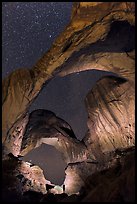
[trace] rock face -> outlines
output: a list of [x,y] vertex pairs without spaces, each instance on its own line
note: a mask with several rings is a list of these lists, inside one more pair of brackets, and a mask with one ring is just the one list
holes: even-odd
[[82,202],[101,202],[102,200],[105,202],[121,202],[119,201],[126,202],[135,202],[135,179],[134,181],[135,173],[135,152],[133,151],[134,152],[127,153],[123,156],[116,159],[115,160],[112,166],[106,170],[104,170],[100,172],[95,173],[93,176],[89,176],[86,181],[85,183],[86,187],[83,188],[87,190],[82,194],[86,193],[83,197]]
[[[120,185],[125,186],[124,180],[127,173],[125,167],[129,160],[123,160],[122,153],[119,156],[122,167],[121,179],[118,177],[115,185],[115,173],[113,173],[113,163],[117,167],[115,160],[117,161],[116,156],[119,152],[129,149],[135,146],[135,124],[134,113],[135,107],[134,103],[135,99],[135,26],[135,2],[75,2],[73,7],[71,21],[64,31],[56,40],[50,50],[38,61],[34,67],[29,70],[23,69],[18,70],[10,74],[7,78],[3,80],[2,97],[2,127],[3,155],[6,156],[10,152],[16,156],[20,154],[25,154],[42,143],[51,144],[55,146],[59,151],[64,152],[64,157],[68,164],[66,171],[66,178],[64,183],[66,187],[66,193],[71,194],[79,192],[82,186],[86,189],[87,179],[89,178],[93,179],[94,173],[97,173],[98,177],[102,179],[99,172],[107,168],[113,175],[111,192]],[[81,142],[76,139],[71,128],[67,123],[50,112],[36,110],[29,115],[27,113],[29,107],[43,87],[53,77],[57,75],[63,76],[76,72],[95,69],[112,72],[113,76],[102,77],[91,90],[84,101],[88,112],[88,131],[84,138]],[[99,181],[95,186],[95,191],[86,193],[85,201],[91,200],[101,199],[101,197],[97,197],[100,187]],[[121,193],[119,197],[116,190],[108,196],[107,191],[102,199],[105,201],[121,201]],[[130,201],[134,200],[134,190],[132,181],[132,190],[125,189],[122,198],[126,197],[125,201]],[[132,175],[133,167],[130,172]],[[43,113],[43,116],[38,115]],[[107,172],[104,176],[107,177]]]
[[[2,141],[4,141],[6,136],[7,131],[10,129],[19,118],[25,110],[30,102],[31,100],[31,95],[30,91],[33,87],[33,80],[29,70],[21,69],[19,70],[17,70],[9,75],[8,77],[3,80],[2,85],[2,128],[3,134]],[[10,103],[10,107],[9,105]],[[7,116],[8,114],[8,118]]]
[[[43,170],[39,167],[28,162],[25,162],[20,160],[16,157],[14,157],[11,153],[4,159],[3,163],[3,167],[2,171],[3,175],[3,180],[2,184],[3,184],[2,192],[3,200],[8,201],[21,201],[23,198],[23,193],[29,191],[33,191],[40,192],[44,194],[47,192],[46,187],[46,183],[49,183],[45,178],[43,174]],[[9,194],[9,198],[8,196]]]
[[88,128],[89,130],[87,134],[84,139],[84,141],[87,146],[89,150],[95,157],[98,161],[102,161],[105,154],[119,148],[124,148],[131,147],[135,145],[134,129],[135,129],[134,111],[134,103],[135,99],[133,82],[128,80],[116,77],[105,77],[98,81],[94,88],[91,90],[86,99],[86,103],[88,111],[89,116],[88,121]]
[[30,115],[26,114],[18,120],[15,125],[12,126],[9,130],[7,134],[7,137],[5,143],[4,141],[3,151],[3,155],[6,154],[11,153],[15,156],[18,156],[20,153],[21,146],[24,133],[25,133],[25,129],[28,122],[29,116]]
[[71,138],[76,138],[71,128],[68,123],[57,117],[56,116],[53,112],[46,110],[39,109],[32,112],[29,116],[29,120],[25,128],[25,130],[21,146],[21,154],[24,155],[24,154],[29,152],[30,150],[29,146],[31,146],[31,150],[32,149],[39,146],[43,143],[49,144],[57,146],[58,144],[59,137],[57,136],[61,135],[65,137]]
[[26,182],[24,182],[23,191],[23,192],[31,190],[38,192],[42,192],[43,194],[47,192],[46,189],[46,180],[43,174],[43,170],[39,167],[28,162],[23,162],[23,160],[19,168],[18,169],[20,173],[18,176],[20,179],[20,175],[23,175],[26,180]]
[[134,69],[135,63],[134,58],[135,38],[135,27],[132,25],[127,21],[123,20],[124,21],[115,21],[111,23],[109,30],[105,37],[83,47],[78,51],[73,53],[70,57],[61,67],[62,71],[58,74],[61,76],[64,76],[71,73],[78,72],[86,70],[102,70],[111,72],[115,73],[120,76],[130,79],[134,80]]
[[[67,190],[75,192],[79,191],[79,193],[77,196],[74,194],[61,200],[61,202],[116,202],[134,202],[135,200],[135,182],[134,178],[135,174],[135,153],[133,148],[126,150],[122,151],[118,151],[113,154],[111,161],[108,162],[106,167],[105,166],[100,168],[99,165],[90,165],[90,174],[87,170],[87,176],[86,174],[86,170],[84,173],[82,165],[86,166],[81,163],[77,164],[76,166],[74,163],[72,167],[72,165],[67,169],[68,173],[66,179],[70,179],[70,183],[71,181],[74,184],[69,186],[69,182],[67,182]],[[71,176],[73,176],[76,171],[80,173],[75,175],[75,180],[71,180]],[[79,190],[78,187],[79,187],[78,182],[83,187]],[[91,172],[93,173],[91,176]]]
[[39,109],[40,110],[36,110],[29,114],[27,114],[16,123],[16,128],[14,127],[11,128],[8,133],[7,138],[4,144],[4,154],[12,153],[15,156],[21,155],[22,156],[26,155],[29,152],[33,149],[37,148],[38,147],[43,143],[48,144],[53,146],[62,153],[62,155],[66,163],[75,162],[80,162],[88,160],[94,160],[93,156],[90,156],[88,150],[83,142],[80,142],[75,136],[73,131],[67,122],[66,122],[58,117],[52,112],[47,110]]

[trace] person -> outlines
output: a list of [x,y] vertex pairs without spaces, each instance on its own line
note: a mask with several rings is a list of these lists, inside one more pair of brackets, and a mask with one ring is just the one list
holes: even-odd
[[65,193],[65,185],[63,183],[63,193]]

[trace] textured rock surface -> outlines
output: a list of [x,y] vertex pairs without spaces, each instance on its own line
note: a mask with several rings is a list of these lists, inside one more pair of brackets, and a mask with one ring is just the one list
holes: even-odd
[[95,43],[92,43],[85,46],[78,51],[73,53],[70,57],[61,67],[62,71],[58,74],[61,76],[64,76],[71,73],[78,72],[86,70],[94,70],[92,69],[110,71],[119,75],[119,76],[126,77],[126,78],[134,80],[135,55],[134,51],[135,45],[135,27],[129,24],[128,21],[114,21],[110,26],[110,28],[106,36],[102,39],[97,40]]
[[31,93],[30,93],[33,88],[33,80],[32,78],[29,70],[21,69],[19,70],[17,70],[9,75],[8,77],[3,80],[2,85],[2,130],[3,135],[2,139],[4,142],[6,135],[7,131],[10,129],[19,118],[23,112],[24,112],[31,100]]
[[[73,186],[76,191],[76,187],[80,194],[68,196],[60,201],[63,202],[135,202],[135,154],[134,149],[130,148],[132,149],[127,149],[123,151],[117,151],[110,156],[112,156],[110,161],[106,164],[107,166],[101,169],[97,164],[96,166],[90,163],[90,168],[88,165],[87,173],[87,177],[85,173],[86,172],[82,172],[83,168],[81,168],[82,164],[75,165],[75,167],[73,164],[73,170],[69,166],[68,171],[69,171],[68,175],[77,170],[78,172],[79,170],[79,174],[81,177],[82,187],[81,189],[78,181],[78,183],[73,181]],[[88,170],[92,171],[90,172],[90,174]],[[78,189],[79,187],[80,189],[79,191]],[[78,177],[77,175],[76,178]]]
[[[94,176],[93,173],[109,168],[112,179],[111,185],[107,179],[104,184],[104,187],[107,183],[110,190],[110,195],[108,195],[107,188],[103,192],[99,182],[95,184],[95,188],[86,194],[85,201],[100,200],[109,201],[134,200],[134,183],[131,176],[134,170],[133,163],[133,158],[131,158],[131,170],[128,162],[130,159],[125,160],[119,159],[122,166],[121,180],[119,176],[115,181],[116,176],[113,170],[113,161],[117,160],[114,153],[118,151],[122,151],[135,146],[134,125],[134,113],[135,107],[134,103],[135,89],[135,81],[134,77],[135,69],[135,6],[134,2],[75,2],[73,7],[71,21],[62,34],[58,37],[49,51],[38,61],[34,67],[29,70],[23,69],[18,70],[9,75],[3,82],[2,95],[3,96],[2,103],[2,136],[4,148],[3,155],[11,152],[17,156],[21,151],[25,149],[25,142],[27,142],[29,148],[25,150],[27,152],[38,145],[35,141],[36,135],[34,126],[32,135],[27,128],[28,120],[27,110],[44,85],[55,75],[65,76],[71,73],[94,69],[113,72],[115,76],[110,76],[104,77],[98,81],[88,94],[85,100],[88,113],[88,131],[82,142],[77,141],[76,138],[72,138],[68,132],[64,136],[64,131],[56,130],[51,125],[48,133],[52,132],[48,138],[54,137],[60,141],[59,145],[54,144],[60,151],[65,150],[65,159],[68,159],[68,166],[66,170],[66,176],[65,183],[67,193],[71,194],[80,190],[81,186],[85,186],[86,180],[88,176]],[[78,159],[81,156],[94,158],[96,162]],[[124,189],[124,193],[119,192],[120,183]],[[131,183],[131,191],[128,187],[128,182]],[[100,191],[104,197],[97,196]],[[69,152],[75,152],[75,155],[67,154]],[[125,167],[127,162],[129,174]],[[45,135],[41,137],[45,143]],[[99,179],[105,179],[98,174]],[[129,180],[125,183],[126,175]],[[85,153],[80,156],[80,152],[87,152]],[[38,125],[36,121],[31,120]],[[32,139],[32,143],[28,140]],[[71,177],[76,179],[71,180]]]
[[26,114],[18,120],[15,125],[12,126],[8,132],[7,135],[6,141],[4,142],[3,149],[3,155],[6,154],[11,153],[15,156],[18,156],[20,153],[21,146],[24,133],[25,133],[25,129],[28,122],[29,116],[30,115]]
[[42,192],[43,194],[46,193],[46,180],[43,173],[43,170],[39,167],[28,162],[23,162],[23,160],[21,164],[18,168],[18,169],[20,173],[18,176],[19,178],[21,174],[22,175],[23,175],[26,180],[26,182],[24,182],[23,191],[23,192],[26,191],[32,190],[38,192]]
[[121,78],[115,77],[104,77],[96,83],[95,87],[91,90],[86,99],[86,103],[88,111],[88,127],[89,131],[88,132],[84,139],[85,143],[89,149],[89,150],[95,157],[98,161],[102,162],[105,153],[110,152],[118,148],[125,148],[130,147],[135,145],[135,120],[134,115],[135,117],[134,110],[135,112],[134,105],[135,99],[133,82]]
[[[52,193],[45,194],[38,192],[42,189],[33,181],[38,178],[36,175],[39,175],[39,181],[42,183],[45,182],[41,173],[39,167],[34,166],[30,167],[30,164],[23,162],[23,163],[13,156],[8,158],[3,164],[3,174],[4,172],[3,180],[5,180],[3,187],[3,197],[5,201],[31,201],[46,202],[50,201],[59,202],[112,202],[116,201],[119,202],[123,201],[126,202],[135,202],[135,182],[134,178],[135,174],[135,155],[134,148],[132,148],[121,151],[112,152],[111,159],[107,164],[108,166],[103,169],[98,168],[94,164],[90,164],[90,168],[88,168],[88,171],[83,171],[82,163],[69,165],[67,169],[68,173],[68,177],[71,176],[75,176],[75,179],[69,181],[72,183],[73,182],[74,189],[70,189],[76,193],[76,183],[77,183],[77,191],[80,193],[74,194],[69,196],[61,191],[59,195],[56,188],[53,189]],[[79,183],[78,180],[78,174],[73,175],[76,168],[79,173]],[[69,182],[67,182],[66,191],[68,190]],[[35,190],[31,191],[34,184]],[[89,170],[93,172],[92,174],[89,173]],[[47,180],[46,183],[50,184]],[[58,194],[52,194],[56,192]],[[23,190],[24,193],[22,193],[22,188]],[[88,173],[86,177],[86,172]]]
[[[92,180],[96,174],[100,176],[100,172],[105,171],[109,174],[109,170],[112,168],[118,168],[119,162],[123,165],[123,161],[126,166],[129,171],[131,167],[133,171],[135,171],[134,167],[135,157],[134,147],[131,148],[126,148],[122,150],[118,149],[108,154],[104,155],[103,161],[104,160],[103,164],[100,162],[85,162],[87,161],[76,163],[68,164],[65,171],[66,175],[65,181],[64,182],[66,191],[65,192],[69,195],[71,195],[75,193],[84,197],[88,194],[90,190],[89,191],[88,185],[92,184]],[[132,183],[131,190],[132,191],[133,189],[132,196],[134,193],[134,184],[135,184],[132,179],[133,178],[130,178]],[[98,180],[98,185],[102,185],[100,180]],[[124,167],[123,167],[122,171],[124,175]],[[121,173],[121,169],[119,169],[119,173]],[[132,176],[132,174],[130,171],[130,176]],[[87,179],[91,178],[89,181]],[[71,178],[75,178],[76,179],[71,179]],[[127,173],[129,172],[125,173],[125,174],[129,174]],[[134,179],[134,175],[133,173],[133,177]],[[113,176],[115,176],[116,175],[111,175]],[[104,179],[107,179],[107,175],[106,178]],[[97,192],[96,197],[98,194]],[[129,195],[130,197],[130,192]],[[111,174],[111,170],[110,173]]]
[[[44,194],[47,192],[46,188],[46,184],[50,184],[49,183],[45,178],[43,174],[43,170],[39,167],[30,163],[19,160],[16,156],[15,158],[10,152],[9,156],[6,157],[3,162],[2,175],[3,175],[2,180],[3,178],[2,187],[2,192],[3,200],[6,201],[21,201],[19,200],[23,199],[23,193],[29,191],[33,191],[40,192]],[[9,194],[9,198],[8,196]],[[11,200],[10,198],[11,196]]]
[[135,202],[135,153],[133,150],[133,152],[127,153],[123,156],[119,158],[115,159],[114,164],[109,168],[108,169],[95,174],[87,178],[86,183],[86,187],[83,189],[87,189],[85,193],[85,198],[80,200],[82,200],[82,202],[119,202]]
[[81,142],[77,140],[72,129],[71,128],[68,123],[58,117],[52,112],[47,110],[39,109],[40,110],[36,110],[29,114],[27,114],[16,123],[16,128],[12,127],[8,133],[7,139],[6,140],[4,144],[4,154],[7,154],[11,152],[14,156],[22,155],[23,156],[30,152],[31,150],[36,148],[38,147],[43,143],[48,144],[53,146],[62,153],[62,155],[66,163],[74,162],[78,162],[88,160],[94,160],[93,156],[90,156],[88,150],[83,142]]

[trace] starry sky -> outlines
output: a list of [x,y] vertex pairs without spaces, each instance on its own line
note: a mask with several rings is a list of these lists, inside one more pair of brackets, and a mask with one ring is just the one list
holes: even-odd
[[8,74],[15,69],[20,68],[31,68],[36,62],[50,47],[55,39],[63,30],[69,21],[71,13],[72,6],[72,2],[3,2],[2,5],[2,76],[4,77]]
[[[69,22],[72,8],[72,2],[3,2],[2,5],[2,76],[5,77],[14,70],[20,68],[31,68],[38,60],[50,47],[55,39],[63,30]],[[86,72],[76,73],[62,78],[58,76],[51,80],[49,84],[44,88],[31,106],[30,111],[41,108],[53,111],[59,117],[67,121],[71,126],[77,138],[81,140],[84,136],[87,130],[87,114],[84,103],[84,99],[90,89],[101,76],[106,75],[106,72],[92,71],[84,71]],[[44,145],[32,151],[24,157],[24,160],[29,161],[40,166],[44,170],[45,178],[56,184],[62,184],[65,176],[64,169],[67,165],[63,161],[60,153],[51,146],[42,144]]]

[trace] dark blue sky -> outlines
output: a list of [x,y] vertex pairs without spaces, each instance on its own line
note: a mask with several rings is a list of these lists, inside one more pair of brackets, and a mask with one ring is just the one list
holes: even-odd
[[62,32],[65,27],[68,23],[70,19],[71,12],[72,6],[72,2],[3,2],[2,5],[2,75],[3,77],[15,69],[20,68],[31,68],[37,61],[51,46],[56,37]]

